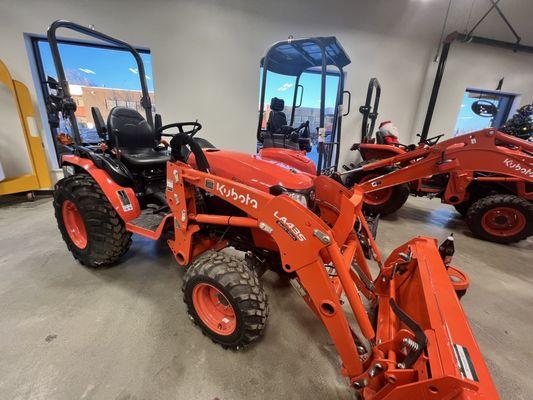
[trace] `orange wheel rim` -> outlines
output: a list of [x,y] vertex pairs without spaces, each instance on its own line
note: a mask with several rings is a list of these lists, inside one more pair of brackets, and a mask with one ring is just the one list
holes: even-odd
[[[364,202],[370,205],[374,206],[378,206],[383,204],[387,202],[392,196],[393,188],[389,187],[390,188],[386,188],[364,194]],[[362,183],[381,175],[377,174],[370,174],[364,177],[363,177],[360,183]]]
[[494,236],[507,237],[516,235],[525,228],[527,221],[525,215],[520,211],[511,207],[496,207],[486,212],[482,217],[481,224],[484,230]]
[[200,283],[194,287],[192,297],[193,305],[198,316],[207,327],[214,332],[219,335],[227,336],[232,334],[236,329],[236,315],[232,306],[222,292],[212,285],[205,283]]
[[78,209],[74,203],[69,200],[65,200],[62,205],[62,216],[64,225],[71,240],[78,248],[83,249],[87,246],[87,234],[84,222]]

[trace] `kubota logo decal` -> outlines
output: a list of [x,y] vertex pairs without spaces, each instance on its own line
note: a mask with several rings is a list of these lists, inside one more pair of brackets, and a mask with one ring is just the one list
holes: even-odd
[[303,235],[297,226],[287,220],[287,218],[279,215],[279,211],[275,211],[274,216],[276,219],[276,223],[295,241],[299,240],[300,241],[305,241],[307,238]]
[[257,210],[258,204],[257,200],[253,198],[247,193],[246,195],[238,193],[233,187],[230,189],[226,187],[226,185],[217,182],[216,191],[220,193],[223,197],[237,201],[245,205],[250,205]]
[[521,164],[510,159],[506,158],[503,162],[507,167],[513,170],[515,170],[531,178],[533,178],[533,170],[530,168],[523,167]]

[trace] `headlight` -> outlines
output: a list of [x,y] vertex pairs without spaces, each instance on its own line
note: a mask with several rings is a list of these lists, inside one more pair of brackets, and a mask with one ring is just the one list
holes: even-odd
[[268,191],[273,195],[277,196],[283,194],[285,194],[291,198],[305,207],[310,209],[314,208],[315,195],[315,191],[314,187],[308,189],[302,190],[294,190],[286,189],[280,185],[276,185],[269,188],[271,189]]
[[291,198],[301,204],[305,207],[306,207],[307,209],[308,205],[307,199],[305,195],[301,193],[292,192],[290,191],[286,191],[285,194],[286,194]]
[[64,174],[64,178],[65,177],[71,176],[75,174],[75,170],[74,166],[70,165],[64,165],[62,168]]

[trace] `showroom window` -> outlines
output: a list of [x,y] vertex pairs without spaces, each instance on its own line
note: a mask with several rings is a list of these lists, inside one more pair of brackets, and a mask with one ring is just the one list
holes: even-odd
[[[111,109],[118,106],[123,107],[128,107],[139,110],[141,96],[141,87],[136,64],[133,57],[129,52],[111,46],[69,39],[59,41],[59,46],[72,97],[77,105],[76,115],[81,137],[84,143],[90,144],[99,142],[91,112],[91,107],[98,107],[105,121]],[[46,39],[42,37],[31,37],[32,47],[39,77],[40,89],[46,102],[50,94],[49,87],[46,83],[48,76],[57,79],[56,72],[49,45]],[[141,55],[145,68],[148,87],[152,101],[154,103],[154,95],[151,53],[146,49],[137,49]],[[68,121],[61,119],[60,127],[51,130],[58,157],[59,153],[55,137],[60,133],[72,134]]]
[[[271,99],[275,97],[283,100],[285,105],[283,112],[289,116],[291,112],[292,108],[293,97],[295,92],[296,76],[290,76],[268,71],[267,73],[265,93],[265,112],[262,121],[262,129],[266,129],[266,125],[270,112],[270,105]],[[263,69],[261,67],[259,77],[259,88],[261,88],[263,75]]]
[[508,118],[515,99],[517,95],[495,91],[472,89],[467,89],[464,93],[460,110],[458,115],[454,132],[455,136],[491,127],[498,128],[504,124]]

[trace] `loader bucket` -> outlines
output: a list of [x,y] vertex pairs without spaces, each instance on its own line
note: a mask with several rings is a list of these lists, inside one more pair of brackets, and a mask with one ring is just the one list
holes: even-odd
[[[367,386],[363,391],[365,399],[495,399],[499,398],[489,373],[458,298],[453,284],[440,256],[434,239],[417,237],[394,251],[385,262],[384,267],[375,282],[379,300],[379,311],[377,325],[375,353],[383,355],[383,361],[387,366],[380,379]],[[410,356],[418,351],[420,356]]]
[[[358,346],[366,340],[368,352],[360,355],[361,364],[352,365],[353,359],[341,355],[343,362],[343,370],[364,400],[450,399],[499,399],[498,395],[459,300],[468,287],[468,277],[459,269],[445,264],[451,261],[439,253],[439,246],[434,238],[417,237],[398,247],[383,263],[362,214],[362,192],[357,188],[348,192],[331,180],[318,177],[315,182],[317,203],[329,205],[321,210],[321,218],[330,225],[334,242],[327,247],[329,257],[324,262],[332,262],[337,274],[334,280],[339,283],[359,326]],[[372,259],[378,263],[379,273],[373,280],[367,259]],[[366,310],[362,310],[361,296],[366,297],[367,303]],[[360,240],[353,240],[354,221],[356,237]],[[322,318],[327,327],[330,321]],[[362,251],[365,246],[369,251]]]

